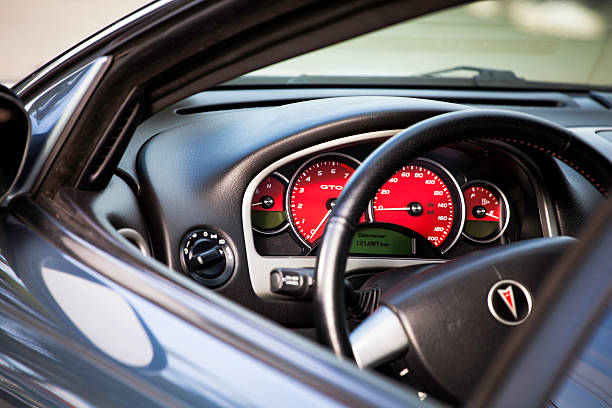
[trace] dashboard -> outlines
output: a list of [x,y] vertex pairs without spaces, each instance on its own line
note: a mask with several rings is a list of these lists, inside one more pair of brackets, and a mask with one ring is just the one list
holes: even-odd
[[[270,288],[271,271],[278,268],[313,268],[326,221],[337,198],[357,167],[380,145],[406,127],[438,114],[477,107],[434,100],[394,96],[345,95],[350,91],[310,90],[217,90],[195,95],[153,116],[138,127],[119,164],[117,173],[93,209],[114,225],[139,231],[149,245],[152,256],[172,269],[261,314],[289,327],[313,327],[311,305],[273,293]],[[371,275],[396,267],[420,267],[443,262],[484,249],[539,237],[577,234],[581,225],[601,200],[599,193],[574,170],[548,155],[497,140],[452,143],[427,153],[415,161],[405,163],[372,197],[364,212],[347,261],[346,275],[357,286]],[[585,121],[581,111],[572,116],[563,108],[539,108],[529,111],[575,128]],[[190,269],[212,264],[203,280]],[[586,128],[578,131],[593,139],[594,131]],[[502,92],[490,94],[499,104]],[[481,92],[479,101],[489,94]]]

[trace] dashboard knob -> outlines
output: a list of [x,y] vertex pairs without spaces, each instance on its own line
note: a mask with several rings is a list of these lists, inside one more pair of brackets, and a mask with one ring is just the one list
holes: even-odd
[[199,229],[192,231],[186,235],[181,244],[181,262],[184,270],[191,278],[204,285],[210,287],[218,287],[227,281],[233,272],[234,266],[234,258],[233,253],[226,240],[220,234],[210,230]]
[[220,246],[215,242],[209,239],[201,239],[194,243],[188,255],[189,259],[188,264],[188,269],[192,272],[200,274],[207,278],[213,278],[219,276],[223,271],[226,263],[224,253]]

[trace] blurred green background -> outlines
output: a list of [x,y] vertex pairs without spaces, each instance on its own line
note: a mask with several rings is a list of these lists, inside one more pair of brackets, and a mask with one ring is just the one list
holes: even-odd
[[[612,1],[563,1],[507,0],[503,1],[480,1],[412,20],[257,71],[258,75],[296,76],[301,75],[406,76],[430,72],[456,66],[466,65],[513,71],[519,76],[530,80],[612,85]],[[474,72],[463,72],[472,76]],[[461,76],[460,72],[451,76]]]

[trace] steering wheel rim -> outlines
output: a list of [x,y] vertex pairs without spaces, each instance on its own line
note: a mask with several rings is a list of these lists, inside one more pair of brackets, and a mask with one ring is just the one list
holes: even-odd
[[555,124],[526,114],[496,110],[478,110],[474,109],[443,114],[418,123],[404,130],[384,143],[367,158],[352,176],[337,201],[334,211],[328,220],[317,260],[315,275],[316,283],[314,305],[317,334],[320,342],[329,346],[337,356],[353,358],[345,310],[343,286],[344,273],[349,247],[360,217],[370,199],[378,189],[397,169],[426,152],[444,145],[463,141],[484,140],[495,140],[531,148],[550,155],[563,161],[582,175],[604,196],[608,196],[612,167],[606,158],[576,137],[572,132]]

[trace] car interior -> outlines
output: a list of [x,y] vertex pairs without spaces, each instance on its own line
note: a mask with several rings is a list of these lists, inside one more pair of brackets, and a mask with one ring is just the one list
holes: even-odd
[[[463,5],[404,22],[380,32],[375,32],[244,75],[182,98],[149,116],[139,92],[132,92],[108,121],[112,123],[89,151],[87,162],[72,188],[53,188],[54,209],[73,216],[94,234],[106,237],[105,246],[122,248],[145,262],[160,262],[170,270],[315,343],[323,340],[337,355],[346,354],[348,331],[357,362],[433,398],[456,404],[468,399],[511,328],[527,319],[544,279],[534,277],[572,249],[585,224],[603,203],[608,192],[612,151],[612,87],[592,86],[544,85],[544,78],[532,84],[518,75],[461,60],[440,73],[425,63],[411,76],[361,74],[348,60],[325,63],[348,73],[345,77],[332,70],[304,74],[310,64],[359,51],[359,44],[382,48],[380,60],[363,63],[382,67],[398,45],[383,37],[391,29],[410,31],[436,20],[453,21],[459,33],[466,17],[482,29],[484,8]],[[404,346],[388,341],[390,334],[378,326],[382,337],[364,340],[358,336],[381,305],[402,304],[416,334],[421,333],[423,356],[402,356]],[[591,394],[612,405],[612,397],[602,384],[585,379],[584,372],[593,369],[592,356],[606,348],[612,328],[609,317],[565,378],[551,402]],[[503,277],[530,286],[520,310],[505,305],[490,285]],[[483,285],[466,273],[456,280],[457,268],[476,270],[488,259],[497,259],[500,271],[488,271]],[[453,310],[466,303],[466,313],[488,322],[482,325],[452,317]],[[448,275],[454,286],[442,294],[434,276],[445,276],[447,265],[455,265]],[[452,332],[456,342],[473,342],[466,355],[456,355],[453,343],[445,343]],[[337,280],[316,283],[327,266]],[[495,326],[489,339],[476,336],[486,325]],[[413,63],[398,55],[398,73]],[[365,180],[345,188],[354,174]],[[512,302],[520,303],[520,290],[515,286]],[[419,322],[438,319],[442,328]],[[453,299],[461,285],[465,299]],[[398,287],[411,296],[399,300]],[[568,149],[570,133],[577,150]],[[428,350],[431,344],[443,344],[445,348]],[[534,40],[531,47],[551,46]],[[341,308],[336,317],[325,314]],[[82,80],[78,71],[72,81]]]

